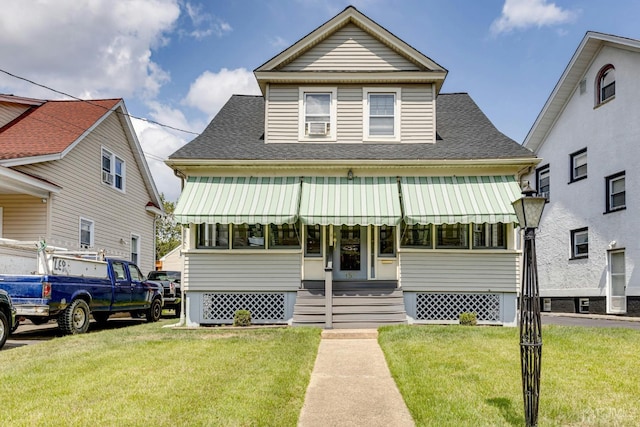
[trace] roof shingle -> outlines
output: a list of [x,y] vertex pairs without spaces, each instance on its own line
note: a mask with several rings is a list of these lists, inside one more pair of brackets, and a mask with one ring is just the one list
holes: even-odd
[[17,118],[0,129],[0,160],[42,156],[61,153],[80,137],[85,132],[118,103],[122,99],[106,99],[102,100],[83,101],[79,100],[69,101],[47,101],[39,106],[34,106]]
[[533,153],[497,130],[467,93],[439,94],[436,103],[437,127],[438,140],[434,143],[345,144],[337,143],[264,143],[264,99],[260,96],[233,95],[200,135],[171,155],[170,159],[247,160],[399,160],[453,160],[535,158]]

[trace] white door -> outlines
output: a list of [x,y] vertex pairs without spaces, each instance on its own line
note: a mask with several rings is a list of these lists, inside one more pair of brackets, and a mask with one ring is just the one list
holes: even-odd
[[607,312],[613,314],[626,313],[627,309],[627,301],[625,293],[626,287],[625,262],[625,253],[623,249],[618,251],[611,251],[608,256],[609,266],[608,290],[607,307]]

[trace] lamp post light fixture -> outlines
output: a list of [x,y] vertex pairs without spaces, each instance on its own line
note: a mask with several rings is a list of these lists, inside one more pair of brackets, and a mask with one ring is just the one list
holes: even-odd
[[546,201],[545,197],[534,197],[535,191],[528,185],[521,191],[524,196],[512,203],[520,226],[524,231],[522,278],[521,294],[519,304],[519,315],[520,347],[523,394],[526,426],[537,426],[540,384],[542,346],[540,301],[537,271],[535,241],[535,230],[539,224]]

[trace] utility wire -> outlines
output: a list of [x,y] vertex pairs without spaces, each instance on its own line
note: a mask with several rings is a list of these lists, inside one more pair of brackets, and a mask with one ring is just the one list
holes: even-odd
[[[94,103],[89,100],[85,100],[47,86],[33,81],[26,78],[14,74],[3,69],[0,69],[0,73],[1,72],[9,76],[29,83],[51,91],[68,97],[73,99],[87,103],[91,105],[96,106],[108,111],[109,109],[101,105]],[[199,135],[199,133],[186,130],[168,125],[158,122],[142,117],[134,116],[130,114],[126,114],[119,112],[117,114],[122,114],[132,118],[144,121],[153,124],[166,128],[194,135]]]

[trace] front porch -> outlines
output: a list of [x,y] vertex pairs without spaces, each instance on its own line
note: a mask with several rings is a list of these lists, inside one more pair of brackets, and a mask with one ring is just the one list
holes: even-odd
[[303,281],[303,286],[297,293],[293,316],[293,326],[315,326],[324,327],[329,323],[335,329],[374,328],[385,325],[407,324],[403,293],[398,287],[397,281],[334,281],[332,293],[331,321],[327,322],[327,301],[324,281],[309,281]]

